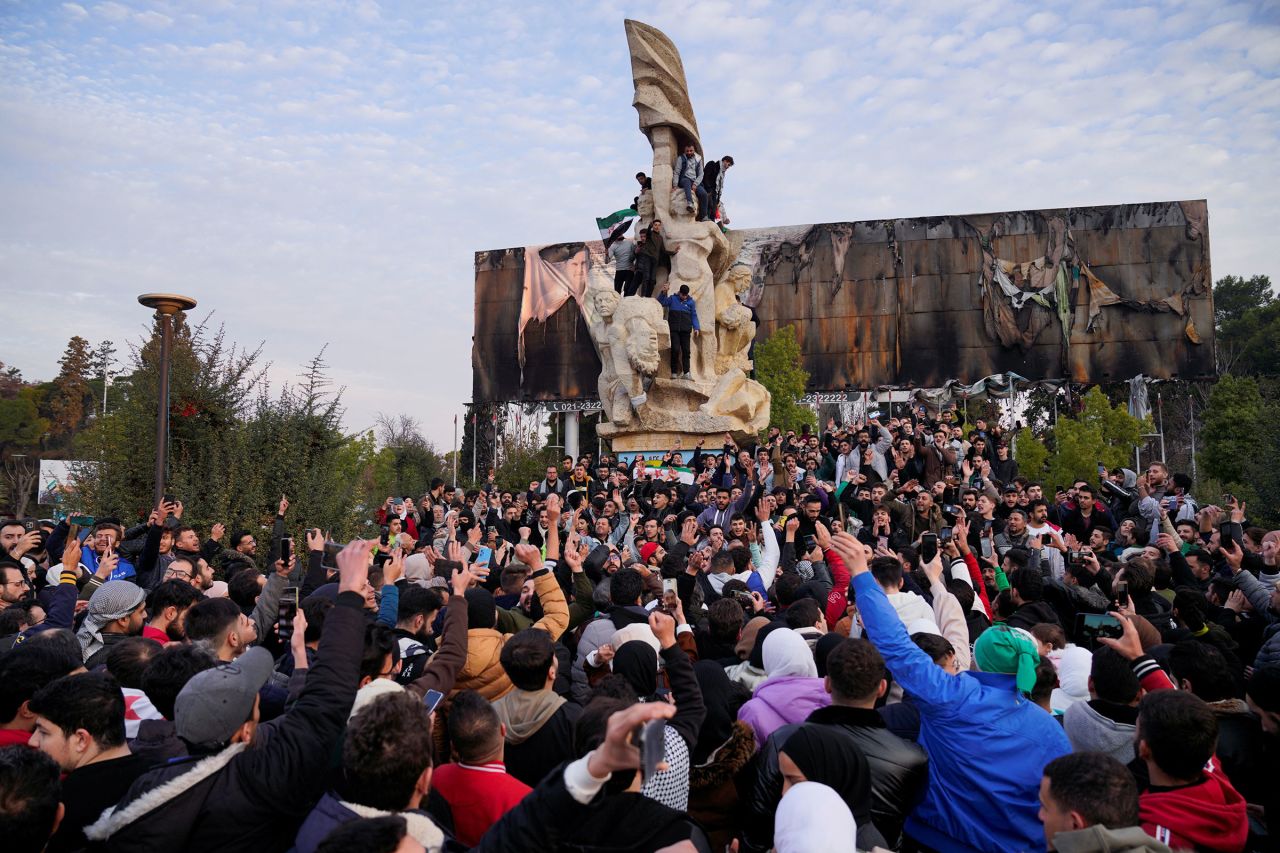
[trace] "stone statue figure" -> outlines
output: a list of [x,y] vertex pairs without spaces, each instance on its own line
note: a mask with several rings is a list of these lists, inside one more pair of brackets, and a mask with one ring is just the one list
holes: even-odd
[[751,310],[740,303],[741,297],[750,289],[752,282],[752,269],[745,264],[735,264],[717,280],[715,291],[717,350],[715,368],[717,375],[722,375],[734,368],[747,372],[751,370],[753,365],[748,355],[757,328],[751,318]]
[[607,333],[608,360],[601,377],[601,398],[611,423],[621,427],[632,423],[634,414],[643,413],[648,402],[647,394],[658,371],[663,353],[670,348],[669,331],[660,305],[656,300],[634,297],[618,301]]
[[768,426],[770,399],[766,388],[746,376],[752,365],[745,355],[755,334],[749,311],[736,301],[742,284],[750,285],[750,269],[730,271],[736,252],[720,227],[713,221],[699,222],[673,178],[674,163],[684,146],[692,144],[699,153],[703,152],[678,50],[662,32],[630,19],[625,24],[631,60],[639,125],[653,147],[652,191],[641,195],[641,228],[660,219],[668,251],[672,251],[672,269],[665,282],[667,292],[676,293],[683,284],[690,288],[703,334],[693,336],[692,381],[673,381],[669,369],[670,335],[659,302],[639,296],[611,300],[591,287],[584,311],[602,364],[600,391],[606,420],[599,433],[612,439],[615,450],[666,448],[674,435],[734,433],[744,437]]

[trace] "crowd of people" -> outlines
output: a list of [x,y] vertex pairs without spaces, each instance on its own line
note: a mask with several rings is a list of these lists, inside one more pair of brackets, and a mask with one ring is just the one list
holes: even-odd
[[1020,476],[1000,428],[949,409],[797,432],[771,429],[755,443],[675,449],[652,458],[567,457],[534,483],[462,490],[435,479],[418,495],[389,497],[370,517],[370,536],[339,546],[321,531],[294,529],[285,498],[269,530],[193,529],[179,501],[162,501],[146,519],[5,520],[0,528],[0,833],[6,850],[437,851],[441,850],[834,851],[1246,851],[1271,849],[1280,786],[1273,776],[1280,739],[1280,532],[1253,527],[1246,506],[1230,497],[1198,505],[1189,480],[1158,463],[1048,487]]

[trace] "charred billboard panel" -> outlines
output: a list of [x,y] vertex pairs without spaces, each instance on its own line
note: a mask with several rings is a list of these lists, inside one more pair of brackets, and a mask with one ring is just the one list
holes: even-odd
[[[1187,201],[799,226],[730,232],[738,261],[752,268],[752,286],[745,301],[757,310],[759,341],[786,324],[795,326],[813,391],[892,387],[939,387],[950,379],[967,383],[1008,371],[1026,378],[1103,382],[1143,375],[1155,378],[1208,376],[1214,367],[1210,255],[1205,201]],[[562,400],[595,397],[600,366],[577,303],[589,280],[612,281],[613,273],[598,242],[478,252],[476,256],[476,321],[473,351],[474,401]]]

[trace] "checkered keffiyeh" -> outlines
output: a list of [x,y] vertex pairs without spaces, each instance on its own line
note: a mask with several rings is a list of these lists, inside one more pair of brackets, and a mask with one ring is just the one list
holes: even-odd
[[86,660],[104,646],[100,630],[106,624],[129,615],[145,601],[146,595],[145,591],[135,584],[125,580],[110,580],[97,589],[90,598],[86,617],[77,635]]

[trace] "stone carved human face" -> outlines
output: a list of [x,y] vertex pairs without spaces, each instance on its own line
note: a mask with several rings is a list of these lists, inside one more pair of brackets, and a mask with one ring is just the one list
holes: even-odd
[[603,319],[611,319],[615,312],[620,298],[616,291],[600,289],[595,294],[593,298],[593,304],[596,312]]
[[627,356],[634,370],[643,375],[655,375],[658,369],[660,358],[658,335],[656,330],[642,318],[635,317],[628,324]]

